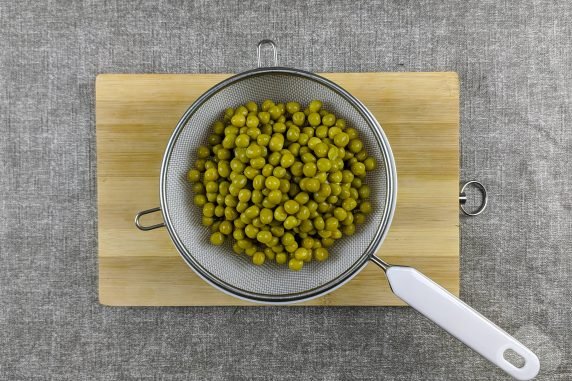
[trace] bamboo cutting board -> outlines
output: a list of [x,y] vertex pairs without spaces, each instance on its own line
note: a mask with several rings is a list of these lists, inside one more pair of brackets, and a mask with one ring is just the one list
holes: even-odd
[[[166,143],[180,116],[199,95],[228,76],[224,74],[155,75],[103,74],[96,78],[96,111],[99,260],[99,299],[102,304],[118,306],[181,306],[246,305],[251,304],[222,293],[196,276],[179,256],[165,229],[143,232],[135,228],[133,221],[136,212],[159,205],[159,172]],[[458,209],[459,175],[459,86],[457,73],[332,73],[323,75],[337,83],[361,100],[379,120],[389,138],[396,159],[398,176],[398,192],[396,213],[388,235],[378,254],[390,263],[410,265],[417,268],[456,295],[459,291],[459,214]],[[309,305],[349,305],[394,306],[404,304],[391,293],[383,272],[371,263],[346,285],[325,296],[305,303]]]

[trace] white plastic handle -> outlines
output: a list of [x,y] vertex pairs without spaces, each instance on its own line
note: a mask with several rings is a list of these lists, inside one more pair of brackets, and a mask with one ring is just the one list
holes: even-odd
[[[391,287],[396,295],[411,306],[510,375],[519,380],[530,380],[538,374],[540,367],[539,360],[535,354],[514,338],[486,318],[414,268],[396,266],[392,266],[385,270]],[[510,348],[524,359],[525,363],[520,369],[504,359],[504,354]]]

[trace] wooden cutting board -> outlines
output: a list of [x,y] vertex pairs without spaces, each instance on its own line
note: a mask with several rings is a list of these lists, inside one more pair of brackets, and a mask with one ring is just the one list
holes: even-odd
[[[246,305],[250,303],[226,295],[209,285],[193,273],[179,256],[165,229],[143,232],[135,228],[133,221],[137,211],[159,206],[159,174],[162,157],[168,139],[179,118],[195,99],[213,85],[229,76],[225,74],[154,75],[150,74],[104,74],[98,76],[96,82],[96,114],[99,259],[99,299],[102,304],[118,306],[187,306]],[[390,263],[414,266],[456,295],[459,291],[459,84],[457,73],[331,73],[323,75],[337,83],[361,100],[379,120],[389,138],[396,159],[398,175],[397,207],[392,226],[379,254]],[[404,305],[392,293],[383,272],[371,262],[364,270],[346,285],[325,296],[305,303],[309,305],[354,305],[387,306]]]

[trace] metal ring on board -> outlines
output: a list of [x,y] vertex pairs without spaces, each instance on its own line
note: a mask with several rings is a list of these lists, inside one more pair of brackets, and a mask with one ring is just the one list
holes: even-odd
[[[460,204],[460,208],[463,213],[468,216],[476,216],[482,213],[486,208],[488,200],[488,197],[486,189],[483,184],[477,181],[473,180],[464,184],[460,191],[459,200]],[[481,205],[475,211],[471,212],[468,211],[463,207],[467,200],[467,197],[465,191],[469,185],[472,185],[481,191],[483,198]]]
[[262,46],[267,44],[270,45],[273,51],[274,65],[274,66],[278,66],[277,46],[276,45],[272,40],[265,39],[260,41],[257,46],[257,66],[258,68],[262,67],[261,54],[261,50]]

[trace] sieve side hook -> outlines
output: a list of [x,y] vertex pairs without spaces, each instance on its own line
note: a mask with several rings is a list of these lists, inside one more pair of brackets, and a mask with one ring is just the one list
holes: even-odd
[[273,51],[274,66],[278,66],[277,46],[276,45],[273,40],[265,39],[259,42],[257,46],[257,66],[258,68],[262,67],[261,52],[262,46],[266,45],[270,45]]
[[147,214],[150,214],[161,210],[160,206],[152,209],[145,210],[137,213],[135,217],[135,224],[137,228],[143,231],[147,231],[156,229],[165,226],[165,224],[161,223],[149,226],[142,225],[140,221],[141,217]]
[[[478,181],[473,180],[465,183],[461,188],[459,198],[460,208],[463,213],[468,216],[476,216],[480,214],[485,210],[487,206],[488,198],[487,191],[483,184]],[[471,185],[474,186],[481,191],[483,198],[481,205],[474,211],[470,212],[465,209],[464,206],[467,200],[467,197],[465,192],[466,188]]]

